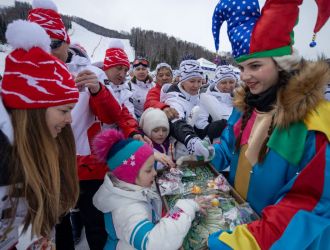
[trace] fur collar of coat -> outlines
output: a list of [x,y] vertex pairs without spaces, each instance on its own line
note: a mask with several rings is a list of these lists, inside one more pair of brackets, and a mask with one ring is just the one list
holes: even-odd
[[[287,84],[283,86],[278,90],[276,103],[275,106],[275,110],[274,125],[280,127],[287,127],[292,123],[304,120],[304,119],[311,110],[315,109],[320,102],[325,99],[324,92],[328,82],[330,81],[330,66],[324,61],[320,60],[315,62],[304,62],[297,74],[291,77]],[[244,102],[247,91],[247,87],[243,85],[235,90],[234,103],[235,107],[242,112],[246,111],[247,104]]]

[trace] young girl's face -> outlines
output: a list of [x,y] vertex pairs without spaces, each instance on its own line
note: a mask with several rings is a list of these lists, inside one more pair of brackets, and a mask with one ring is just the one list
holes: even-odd
[[67,105],[62,105],[58,106],[50,107],[46,109],[46,122],[49,129],[53,137],[54,138],[58,137],[57,136],[66,125],[72,123],[71,110],[74,108],[75,104],[65,104]]
[[225,79],[217,83],[217,87],[220,92],[225,93],[232,93],[234,89],[236,84],[236,80],[234,79],[228,78],[226,79]]
[[202,78],[200,77],[194,77],[182,82],[181,84],[183,89],[189,94],[195,96],[193,95],[197,95],[201,87],[202,83]]
[[172,81],[172,77],[173,79],[172,73],[168,68],[164,67],[162,68],[160,68],[157,73],[156,78],[157,83],[161,86],[166,83],[171,83]]
[[156,143],[158,144],[162,144],[165,140],[168,134],[168,129],[164,127],[156,127],[158,128],[154,128],[151,132],[151,140]]
[[140,170],[137,178],[136,179],[135,184],[144,187],[151,187],[157,174],[155,168],[154,169],[154,164],[155,160],[153,155],[151,155],[143,165]]
[[142,81],[143,81],[147,78],[148,74],[148,68],[143,66],[144,65],[139,65],[138,67],[134,68],[134,74],[137,80]]
[[272,58],[269,57],[265,58],[255,58],[249,59],[239,64],[239,67],[241,71],[241,80],[249,87],[251,94],[258,94],[262,93],[271,87],[278,83],[279,75],[279,69]]

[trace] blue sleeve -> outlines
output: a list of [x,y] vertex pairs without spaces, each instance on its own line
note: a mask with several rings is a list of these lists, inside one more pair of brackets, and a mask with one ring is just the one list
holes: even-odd
[[235,144],[236,140],[234,135],[234,131],[233,129],[234,125],[238,120],[240,118],[241,114],[238,110],[234,109],[229,119],[228,120],[227,126],[223,131],[220,138],[220,143],[214,145],[215,152],[215,156],[211,163],[216,170],[220,171],[226,168],[230,165],[230,163],[233,153],[235,149]]
[[217,250],[221,249],[226,250],[233,250],[229,246],[219,240],[219,237],[223,230],[221,230],[209,235],[208,242],[208,249],[213,250]]

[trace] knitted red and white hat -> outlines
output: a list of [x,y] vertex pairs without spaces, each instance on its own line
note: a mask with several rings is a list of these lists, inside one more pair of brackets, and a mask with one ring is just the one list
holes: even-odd
[[63,22],[61,16],[57,11],[57,8],[54,2],[50,0],[33,0],[32,5],[33,9],[29,12],[28,16],[28,20],[36,23],[43,27],[51,38],[60,40],[64,41],[70,45],[70,39]]
[[127,55],[124,50],[124,44],[118,39],[111,39],[109,46],[109,47],[106,51],[103,67],[104,71],[112,67],[119,65],[128,66],[126,67],[130,68],[130,63]]
[[65,64],[53,56],[49,54],[50,48],[50,39],[44,29],[37,24],[27,21],[21,20],[17,20],[7,26],[6,36],[7,42],[15,49],[6,57],[4,74],[2,84],[1,95],[5,106],[14,109],[27,109],[44,108],[78,102],[79,93],[75,83]]

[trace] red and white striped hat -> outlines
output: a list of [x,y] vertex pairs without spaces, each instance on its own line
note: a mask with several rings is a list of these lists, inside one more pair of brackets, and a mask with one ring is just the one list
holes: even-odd
[[106,51],[106,53],[103,66],[103,70],[106,70],[112,67],[119,65],[127,66],[129,70],[130,66],[130,63],[127,55],[125,51],[124,50],[124,44],[118,39],[111,39],[109,46],[109,47]]
[[50,48],[50,39],[43,28],[37,24],[27,21],[17,20],[7,26],[6,36],[7,42],[15,49],[6,57],[5,68],[2,84],[1,95],[5,106],[14,109],[27,109],[44,108],[78,102],[79,93],[72,76],[67,69],[65,64],[53,56],[49,54]]
[[50,0],[33,0],[32,5],[33,9],[29,12],[28,16],[28,20],[36,23],[43,27],[51,38],[60,40],[64,41],[70,45],[70,39],[63,22],[61,16],[57,11],[57,8],[54,2]]

